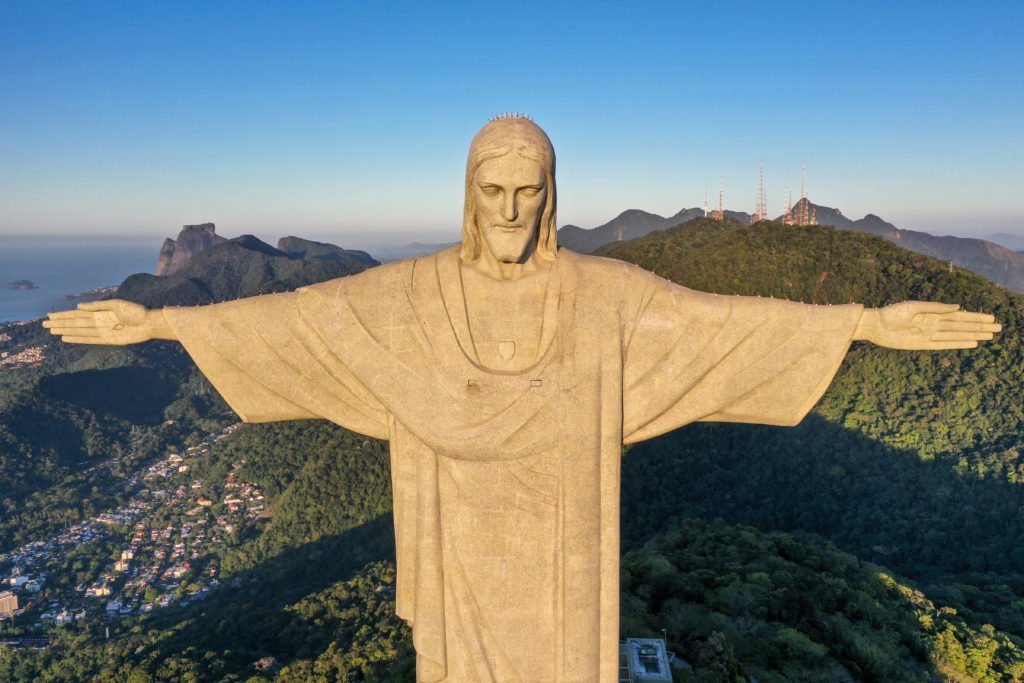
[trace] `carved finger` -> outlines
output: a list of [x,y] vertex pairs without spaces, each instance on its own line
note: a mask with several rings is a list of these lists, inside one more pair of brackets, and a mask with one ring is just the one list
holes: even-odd
[[98,327],[95,317],[91,315],[87,318],[78,318],[64,319],[53,321],[43,321],[43,327],[48,328],[53,328],[57,327],[66,328],[93,328]]
[[98,336],[102,336],[107,333],[93,328],[58,327],[50,329],[51,333],[52,334],[60,336],[66,335],[75,336],[87,336],[91,337]]
[[973,322],[982,323],[995,323],[995,316],[991,314],[965,311],[958,311],[956,312],[947,314],[941,317],[943,321]]
[[949,314],[958,311],[960,308],[959,304],[950,304],[938,302],[910,302],[913,303],[917,313]]
[[949,332],[938,332],[932,336],[932,341],[964,341],[969,340],[984,341],[993,339],[993,333],[987,332],[977,332],[951,331]]
[[48,314],[48,320],[59,320],[78,319],[93,318],[95,314],[90,312],[86,312],[77,310],[70,310],[68,311],[52,312]]
[[968,331],[979,331],[996,333],[1002,331],[1002,326],[997,323],[988,323],[968,321],[944,320],[938,322],[936,329],[940,331],[951,331],[955,330]]

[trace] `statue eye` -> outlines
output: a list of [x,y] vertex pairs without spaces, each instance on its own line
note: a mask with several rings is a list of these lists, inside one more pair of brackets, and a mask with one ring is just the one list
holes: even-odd
[[495,196],[501,191],[497,187],[490,185],[481,185],[480,188],[483,193],[488,196]]
[[537,187],[525,187],[520,190],[521,195],[528,197],[532,197],[538,195],[541,189]]

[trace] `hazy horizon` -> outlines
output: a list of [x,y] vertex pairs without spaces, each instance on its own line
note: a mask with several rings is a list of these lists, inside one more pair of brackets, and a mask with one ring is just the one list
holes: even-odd
[[[226,225],[213,220],[196,220],[161,230],[149,230],[126,233],[69,231],[65,232],[0,232],[0,246],[7,244],[31,245],[52,243],[59,240],[66,244],[93,243],[98,240],[121,245],[136,245],[151,244],[157,250],[165,238],[176,238],[183,225],[213,222],[219,235],[229,238],[250,234],[273,246],[281,237],[292,236],[333,243],[346,248],[363,249],[401,247],[414,243],[437,244],[460,240],[461,226],[448,229],[429,229],[421,231],[401,230],[351,230],[298,226],[273,230],[252,230],[243,225]],[[938,236],[949,235],[987,240],[1001,234],[1018,237],[1024,242],[1024,219],[1014,223],[1011,219],[985,226],[965,225],[948,218],[931,221],[929,225],[907,224],[893,217],[868,211],[902,229],[919,231]],[[656,212],[641,206],[628,207],[592,224],[583,225],[569,221],[559,224],[559,228],[569,224],[589,230],[603,225],[627,210],[637,209],[669,217],[684,209],[701,208],[695,205],[664,212]],[[844,216],[853,220],[861,218],[866,214],[852,214],[841,207]],[[744,209],[726,206],[728,210],[744,211]]]

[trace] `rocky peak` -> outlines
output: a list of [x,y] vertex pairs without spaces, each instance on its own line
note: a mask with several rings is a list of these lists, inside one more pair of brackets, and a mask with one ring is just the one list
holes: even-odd
[[156,271],[157,276],[169,275],[183,269],[194,254],[207,249],[226,240],[215,233],[215,226],[212,222],[193,225],[183,225],[177,240],[167,239],[163,242]]

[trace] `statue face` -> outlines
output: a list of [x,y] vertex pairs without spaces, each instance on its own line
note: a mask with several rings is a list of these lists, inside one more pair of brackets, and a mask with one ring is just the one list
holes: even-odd
[[533,254],[547,195],[547,181],[542,165],[512,152],[483,162],[478,166],[471,185],[475,203],[474,217],[487,251],[496,260],[506,263],[523,263]]

